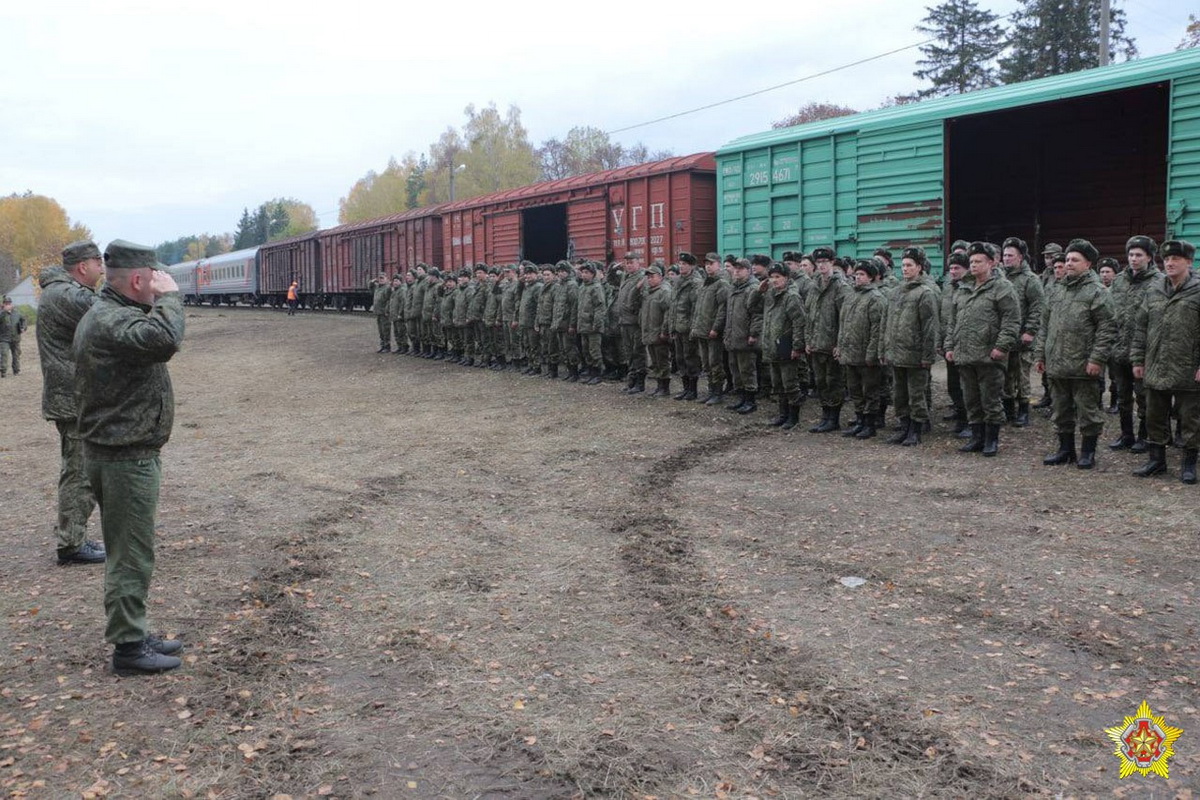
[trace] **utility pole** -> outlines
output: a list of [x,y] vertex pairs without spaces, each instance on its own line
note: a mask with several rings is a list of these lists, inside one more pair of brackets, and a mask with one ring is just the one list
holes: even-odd
[[1106,66],[1109,64],[1110,36],[1109,30],[1110,24],[1110,0],[1101,0],[1100,21],[1100,36],[1099,65]]

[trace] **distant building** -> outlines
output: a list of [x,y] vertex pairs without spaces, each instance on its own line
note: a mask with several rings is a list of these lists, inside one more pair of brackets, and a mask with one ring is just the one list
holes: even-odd
[[26,278],[19,283],[9,292],[8,296],[12,299],[14,306],[18,307],[27,305],[37,309],[38,303],[38,293],[35,287],[35,279],[31,276]]

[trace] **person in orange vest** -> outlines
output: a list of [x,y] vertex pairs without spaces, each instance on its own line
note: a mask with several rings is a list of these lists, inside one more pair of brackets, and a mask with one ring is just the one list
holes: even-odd
[[294,315],[298,304],[298,283],[293,280],[288,288],[287,293],[288,315]]

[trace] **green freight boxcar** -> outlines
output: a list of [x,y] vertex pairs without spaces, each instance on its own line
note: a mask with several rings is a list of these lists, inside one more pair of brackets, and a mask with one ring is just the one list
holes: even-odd
[[1010,234],[1024,238],[1034,248],[1076,237],[1089,238],[1105,254],[1123,258],[1123,243],[1133,234],[1200,240],[1200,48],[1105,67],[879,110],[738,138],[717,153],[719,240],[721,252],[773,254],[831,244],[842,255],[867,257],[879,246],[897,252],[908,244],[924,246],[939,274],[948,243],[956,239],[999,241]]

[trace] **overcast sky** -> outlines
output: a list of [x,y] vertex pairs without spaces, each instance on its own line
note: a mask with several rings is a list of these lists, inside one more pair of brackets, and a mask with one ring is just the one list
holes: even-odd
[[[762,1],[744,6],[673,2],[386,3],[341,0],[314,14],[305,4],[258,0],[4,3],[0,12],[0,195],[29,190],[55,198],[102,243],[117,237],[152,244],[194,233],[232,232],[243,209],[281,195],[312,204],[324,228],[337,224],[337,204],[357,179],[408,151],[424,152],[446,126],[462,126],[466,104],[518,105],[533,144],[587,124],[610,131],[792,80],[922,41],[914,29],[933,0]],[[687,154],[716,148],[737,137],[762,130],[808,101],[830,101],[866,110],[920,85],[911,75],[918,51],[907,51],[735,103],[615,135],[616,140]],[[1115,0],[1125,11],[1143,57],[1168,52],[1179,42],[1195,4],[1184,0]],[[980,5],[1006,15],[1017,0],[982,0]]]

